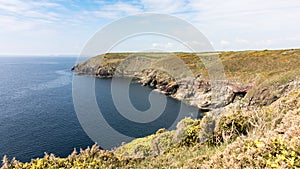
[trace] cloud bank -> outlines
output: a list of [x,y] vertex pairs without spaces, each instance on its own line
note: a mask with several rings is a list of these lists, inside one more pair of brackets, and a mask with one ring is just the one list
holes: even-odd
[[[260,49],[300,48],[300,24],[297,22],[300,17],[300,3],[296,0],[267,0],[263,1],[255,0],[229,0],[225,1],[217,0],[145,0],[123,1],[105,1],[97,0],[93,1],[61,0],[44,0],[40,1],[32,0],[25,1],[19,0],[0,0],[0,54],[4,55],[11,54],[27,55],[32,54],[78,54],[85,43],[96,31],[118,18],[140,13],[148,12],[163,13],[173,15],[186,20],[197,27],[211,42],[216,50],[237,50]],[[152,41],[149,47],[165,47],[167,51],[172,46],[177,47],[171,42],[158,42]]]

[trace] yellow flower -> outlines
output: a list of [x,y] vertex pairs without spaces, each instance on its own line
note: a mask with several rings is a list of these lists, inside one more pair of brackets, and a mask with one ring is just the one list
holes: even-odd
[[283,150],[282,153],[283,155],[287,155],[289,153],[285,150]]
[[270,167],[275,168],[279,168],[279,165],[274,163],[270,165],[272,166]]
[[40,160],[37,160],[36,168],[37,166],[37,168],[41,168],[43,164],[43,160],[42,159],[38,159]]
[[286,159],[284,155],[279,155],[278,158],[282,160],[285,160]]
[[290,165],[293,166],[294,164],[294,159],[293,157],[290,161]]
[[297,156],[296,155],[296,154],[293,150],[291,153],[292,158],[293,157]]
[[263,143],[259,141],[255,141],[255,143],[257,147],[258,148],[259,148],[263,147]]

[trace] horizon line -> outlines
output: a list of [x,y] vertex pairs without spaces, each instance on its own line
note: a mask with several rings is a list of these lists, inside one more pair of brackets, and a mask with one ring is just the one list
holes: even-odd
[[[203,52],[184,51],[152,51],[147,52],[135,51],[116,51],[106,52],[109,53],[198,53],[223,52],[234,52],[253,51],[258,51],[271,50],[269,51],[278,50],[295,50],[300,49],[300,47],[292,47],[290,48],[284,48],[262,49],[250,49],[232,50],[219,50]],[[60,56],[73,57],[77,57],[81,55],[79,54],[1,54],[0,52],[0,57],[7,57],[12,56],[27,57],[25,56],[34,57],[55,57]],[[98,54],[96,55],[100,55],[102,54]],[[106,53],[101,53],[104,54]]]

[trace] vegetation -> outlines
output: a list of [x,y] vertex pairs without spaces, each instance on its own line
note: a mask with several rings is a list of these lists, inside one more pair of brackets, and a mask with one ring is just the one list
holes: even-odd
[[[227,78],[246,84],[256,84],[252,92],[247,93],[247,97],[222,109],[207,113],[201,120],[197,119],[186,118],[179,122],[176,130],[172,131],[161,129],[154,134],[143,138],[136,139],[129,143],[123,145],[112,151],[99,150],[95,145],[85,150],[75,151],[65,159],[46,154],[44,158],[33,160],[27,163],[20,162],[14,159],[10,161],[4,156],[2,169],[11,168],[300,168],[300,83],[299,79],[300,69],[299,63],[300,55],[300,50],[286,50],[270,51],[223,52],[219,54],[224,65]],[[204,66],[198,60],[196,54],[190,53],[175,53],[191,67],[194,73],[203,72]],[[255,95],[262,98],[261,102],[268,97],[279,97],[268,104],[250,105],[244,102]],[[122,60],[123,54],[105,54],[107,60]],[[274,90],[283,86],[283,90]],[[219,112],[220,116],[213,115]]]
[[46,154],[44,158],[40,159],[35,159],[28,163],[22,163],[15,160],[8,162],[5,156],[3,160],[3,168],[161,168],[165,167],[178,168],[227,168],[231,167],[238,168],[300,168],[300,89],[295,89],[285,96],[268,106],[254,109],[243,109],[238,113],[232,108],[228,108],[220,118],[217,123],[216,128],[211,137],[200,143],[199,139],[200,135],[201,127],[212,121],[208,119],[204,120],[193,120],[189,118],[182,120],[177,126],[176,131],[167,131],[161,128],[156,134],[143,138],[137,139],[120,147],[112,152],[101,150],[96,146],[81,151],[78,155],[75,150],[68,158],[61,158]]
[[227,79],[236,81],[245,84],[260,83],[269,81],[273,83],[277,82],[286,83],[290,79],[300,74],[300,68],[298,64],[300,57],[300,49],[290,49],[286,50],[274,50],[252,51],[223,52],[209,53],[185,53],[181,52],[171,53],[108,53],[91,58],[88,63],[97,63],[101,65],[118,64],[126,58],[135,57],[141,57],[155,61],[155,64],[151,65],[153,68],[160,69],[165,66],[166,68],[170,69],[170,65],[175,66],[178,61],[175,57],[181,59],[195,75],[201,74],[205,78],[209,78],[205,66],[202,61],[202,59],[210,56],[217,56],[221,59]]

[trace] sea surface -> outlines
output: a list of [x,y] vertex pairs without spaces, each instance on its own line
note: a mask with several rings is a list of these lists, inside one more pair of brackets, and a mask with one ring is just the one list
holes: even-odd
[[[80,124],[74,109],[72,94],[72,82],[73,74],[69,69],[76,64],[76,57],[16,57],[10,56],[8,57],[0,57],[0,157],[7,155],[10,159],[15,156],[17,160],[25,162],[38,157],[44,157],[44,152],[56,154],[56,156],[65,157],[72,152],[74,148],[78,149],[93,145],[95,142],[86,133]],[[111,88],[111,79],[95,79],[95,90],[97,102],[103,116],[114,129],[120,133],[132,137],[142,137],[153,133],[158,129],[163,127],[171,129],[175,128],[177,122],[181,119],[187,116],[198,116],[191,113],[195,109],[169,97],[167,97],[166,107],[162,116],[156,120],[150,123],[134,123],[120,115],[112,99]],[[148,109],[152,106],[149,101],[149,95],[153,89],[142,86],[137,83],[130,83],[130,89],[129,96],[133,106],[138,110],[144,111]],[[124,140],[108,136],[104,135],[106,142],[115,142],[119,144]],[[152,99],[161,102],[165,96],[161,94],[152,94]],[[185,114],[178,114],[179,110],[182,105],[184,105]],[[126,85],[126,81],[120,80],[118,83]],[[90,77],[83,76],[78,78],[82,78],[83,81]],[[99,144],[109,144],[104,142]]]

